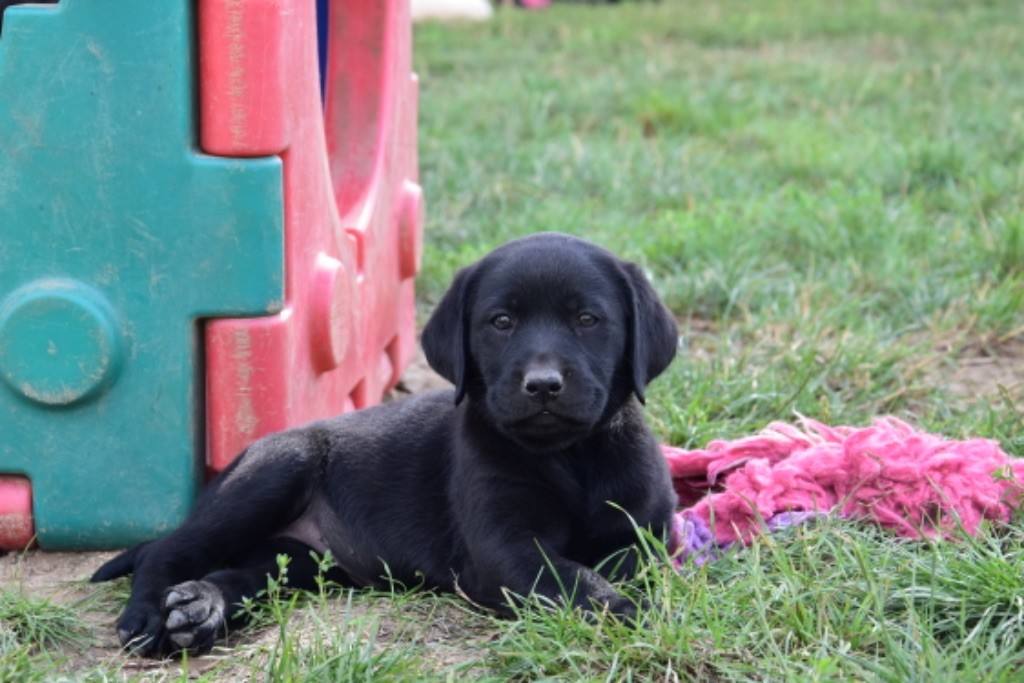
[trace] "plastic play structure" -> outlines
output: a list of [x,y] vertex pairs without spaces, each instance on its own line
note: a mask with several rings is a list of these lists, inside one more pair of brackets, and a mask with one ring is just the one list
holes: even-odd
[[407,0],[132,0],[62,0],[56,5],[18,5],[5,11],[0,39],[0,466],[0,548],[22,548],[34,539],[43,549],[115,548],[159,535],[180,523],[205,478],[222,469],[252,440],[272,431],[377,402],[396,382],[416,347],[413,278],[420,264],[423,202],[417,174],[416,127],[417,82],[411,71],[411,30]]

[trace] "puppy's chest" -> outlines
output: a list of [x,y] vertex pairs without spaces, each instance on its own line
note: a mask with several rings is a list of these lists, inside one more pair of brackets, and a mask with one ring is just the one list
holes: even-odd
[[550,494],[559,501],[565,509],[566,515],[576,519],[585,526],[590,519],[611,509],[613,505],[628,507],[631,502],[628,497],[624,474],[593,460],[581,459],[573,459],[557,463],[550,477],[551,484]]

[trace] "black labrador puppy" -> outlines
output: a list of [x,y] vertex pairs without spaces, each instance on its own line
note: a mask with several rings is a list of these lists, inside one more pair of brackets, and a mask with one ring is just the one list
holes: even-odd
[[677,346],[677,325],[639,269],[591,243],[562,234],[540,234],[508,243],[458,274],[423,331],[422,342],[428,361],[455,388],[423,394],[272,435],[254,443],[205,489],[183,526],[163,538],[132,548],[104,564],[92,578],[100,582],[133,573],[132,595],[117,627],[121,643],[145,655],[206,651],[238,614],[242,598],[255,596],[277,570],[277,555],[290,554],[289,586],[314,587],[318,567],[313,552],[330,554],[337,566],[330,578],[346,585],[381,586],[390,581],[444,591],[459,591],[480,605],[509,613],[510,602],[531,593],[632,619],[637,606],[609,583],[636,571],[636,526],[666,535],[676,500],[665,461],[640,409],[647,383],[670,364]]

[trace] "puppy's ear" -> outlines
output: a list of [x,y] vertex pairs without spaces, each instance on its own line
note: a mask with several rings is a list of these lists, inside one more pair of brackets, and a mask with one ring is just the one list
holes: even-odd
[[470,362],[468,335],[468,325],[466,321],[470,284],[475,268],[471,266],[459,271],[425,326],[421,338],[421,343],[429,365],[440,375],[455,385],[455,404],[459,404],[465,396]]
[[627,348],[627,360],[631,367],[633,391],[642,404],[645,400],[645,389],[647,384],[666,369],[674,357],[678,346],[678,327],[672,314],[662,302],[639,267],[631,263],[622,263],[622,269],[631,303],[632,317]]

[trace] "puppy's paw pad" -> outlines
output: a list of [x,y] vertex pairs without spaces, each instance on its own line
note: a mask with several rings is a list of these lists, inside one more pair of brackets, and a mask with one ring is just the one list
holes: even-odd
[[219,588],[211,583],[203,581],[191,581],[174,586],[168,590],[164,600],[164,626],[168,632],[169,639],[177,649],[188,650],[195,653],[201,653],[210,649],[216,636],[223,628],[225,621],[225,601]]
[[196,640],[195,634],[189,631],[173,632],[169,636],[170,641],[179,648],[183,650],[190,648]]
[[[223,612],[225,602],[220,589],[212,583],[204,581],[190,581],[173,586],[168,590],[164,599],[164,612],[169,615],[176,615],[187,620],[176,625],[180,626],[187,622],[198,623],[205,621],[212,615]],[[170,628],[176,628],[172,624],[166,624]]]

